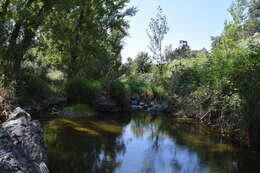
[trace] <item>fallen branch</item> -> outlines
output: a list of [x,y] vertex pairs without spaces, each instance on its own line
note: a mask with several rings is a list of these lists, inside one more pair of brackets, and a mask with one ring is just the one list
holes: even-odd
[[209,111],[201,117],[200,120],[201,121],[211,112]]

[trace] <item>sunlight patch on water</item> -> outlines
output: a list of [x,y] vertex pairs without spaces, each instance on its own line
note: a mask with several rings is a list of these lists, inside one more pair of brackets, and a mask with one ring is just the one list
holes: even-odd
[[90,124],[96,129],[100,129],[104,131],[112,133],[119,134],[122,132],[122,126],[112,123],[114,124],[102,122],[89,121]]
[[236,150],[236,148],[230,145],[226,144],[215,144],[211,150],[211,152],[232,152]]
[[99,136],[100,134],[95,130],[85,127],[81,124],[77,122],[67,119],[57,119],[53,121],[52,122],[52,123],[48,125],[50,126],[49,129],[57,130],[61,128],[68,127],[69,127],[74,130],[78,132],[84,133],[86,135],[90,135]]
[[82,172],[101,173],[105,172],[110,173],[170,173],[174,172],[183,173],[240,173],[259,172],[260,168],[260,162],[258,158],[254,159],[250,153],[239,148],[232,147],[232,143],[221,137],[214,135],[210,135],[210,131],[201,126],[197,123],[186,119],[180,119],[178,121],[165,117],[134,116],[130,119],[109,118],[104,114],[104,118],[100,117],[95,117],[77,120],[63,119],[54,119],[44,123],[45,142],[49,156],[49,167],[51,172],[60,173],[77,173]]
[[214,142],[209,140],[207,136],[199,136],[185,135],[187,136],[183,136],[183,138],[186,142],[188,144],[197,147],[203,147],[208,148],[210,152],[232,152],[236,150],[236,148],[228,144],[226,144],[214,143]]

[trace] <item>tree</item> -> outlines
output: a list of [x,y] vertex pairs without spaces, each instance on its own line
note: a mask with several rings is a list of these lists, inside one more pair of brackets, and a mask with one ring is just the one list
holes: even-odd
[[175,54],[176,58],[174,59],[180,59],[190,57],[191,53],[191,51],[190,46],[189,46],[187,41],[183,40],[181,40],[180,43],[179,47],[175,50]]
[[[119,59],[121,50],[123,47],[122,39],[127,35],[128,23],[125,19],[128,16],[133,16],[136,12],[135,8],[125,8],[129,0],[103,1],[96,0],[92,1],[79,1],[80,5],[75,10],[71,10],[71,14],[66,17],[67,9],[62,10],[59,15],[60,21],[52,22],[58,16],[53,16],[54,19],[50,18],[50,22],[54,30],[46,35],[54,44],[57,48],[57,51],[61,52],[62,59],[63,65],[64,63],[63,69],[68,75],[68,77],[72,77],[78,74],[85,75],[86,77],[98,79],[105,76],[110,78],[113,73],[114,75],[114,70],[117,70],[120,65]],[[53,45],[49,49],[53,49]]]
[[207,49],[205,48],[204,48],[200,50],[192,50],[190,54],[191,57],[198,58],[204,57],[205,58],[209,56],[209,53]]
[[57,2],[52,1],[38,0],[37,1],[29,0],[14,1],[8,0],[1,0],[0,3],[0,51],[1,49],[0,57],[0,61],[2,69],[6,79],[11,80],[15,77],[20,74],[21,65],[24,60],[25,56],[27,52],[33,45],[37,40],[37,36],[45,19],[51,12],[56,10],[54,7]]
[[166,46],[164,54],[165,54],[165,58],[167,62],[170,62],[175,60],[176,58],[175,57],[175,53],[172,47],[172,45],[168,45],[170,46]]
[[59,0],[54,1],[40,0],[19,0],[21,1],[0,0],[0,61],[2,69],[7,79],[16,80],[21,73],[21,68],[24,61],[30,60],[28,54],[34,51],[34,57],[37,57],[35,52],[42,55],[42,59],[49,57],[57,57],[64,71],[66,71],[69,77],[73,76],[79,73],[83,73],[89,76],[100,77],[110,73],[108,72],[118,67],[118,59],[123,45],[122,40],[127,34],[127,30],[129,26],[126,17],[134,15],[136,11],[135,8],[125,8],[129,0],[99,1],[101,0],[85,1],[72,0],[67,2]]
[[172,50],[172,46],[171,45],[167,47],[166,46],[165,53],[165,57],[168,62],[173,61],[177,59],[179,59],[191,57],[192,53],[191,55],[192,52],[190,48],[190,46],[189,46],[187,41],[181,40],[180,43],[179,47],[174,50]]
[[147,52],[142,52],[138,53],[138,54],[135,60],[134,59],[134,63],[136,63],[137,67],[137,72],[142,73],[148,73],[150,71],[151,67],[150,57]]
[[223,33],[218,37],[212,37],[212,41],[213,41],[212,45],[212,49],[213,53],[216,49],[217,52],[225,54],[233,49],[239,48],[241,45],[241,40],[242,40],[246,39],[247,35],[247,30],[246,32],[245,24],[247,16],[246,12],[248,8],[248,4],[247,0],[235,0],[232,4],[228,11],[229,11],[230,14],[232,18],[233,19],[229,22],[225,21],[225,27]]
[[150,45],[148,46],[150,50],[153,54],[153,58],[160,68],[160,73],[162,73],[162,66],[166,61],[165,56],[163,56],[162,49],[162,43],[165,36],[168,33],[169,29],[167,25],[167,22],[165,14],[164,16],[163,13],[162,9],[159,5],[158,10],[156,17],[157,18],[151,18],[151,20],[149,25],[149,29],[147,30],[147,34],[150,40]]
[[250,3],[249,9],[248,14],[249,12],[249,17],[247,21],[247,22],[249,26],[249,31],[251,35],[254,35],[256,33],[260,33],[260,1],[258,0],[251,0]]
[[235,0],[232,4],[228,11],[230,12],[228,13],[230,13],[232,17],[233,23],[238,24],[243,24],[243,23],[247,17],[246,8],[247,10],[249,3],[248,5],[248,0]]

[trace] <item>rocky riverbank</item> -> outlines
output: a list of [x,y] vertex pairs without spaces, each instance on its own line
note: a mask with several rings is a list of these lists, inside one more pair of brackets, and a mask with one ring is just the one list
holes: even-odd
[[30,115],[21,108],[16,108],[9,116],[7,120],[1,125],[0,132],[0,172],[3,173],[49,173],[48,169],[46,165],[47,159],[47,154],[44,147],[43,130],[39,121],[35,120],[32,120]]

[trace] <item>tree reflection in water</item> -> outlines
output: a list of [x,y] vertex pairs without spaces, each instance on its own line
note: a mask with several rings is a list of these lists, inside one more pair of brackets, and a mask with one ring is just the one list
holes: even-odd
[[174,173],[203,173],[210,172],[208,168],[200,162],[198,155],[194,152],[189,151],[186,147],[184,147],[177,145],[174,139],[168,136],[169,127],[167,127],[167,123],[161,119],[154,119],[148,116],[149,117],[138,118],[133,120],[131,124],[131,129],[134,135],[141,136],[135,133],[142,131],[143,136],[145,140],[149,140],[149,145],[144,153],[143,162],[143,166],[140,172],[145,173],[173,172]]
[[222,138],[207,132],[209,131],[196,123],[190,122],[180,122],[172,119],[141,114],[141,115],[132,116],[131,123],[129,118],[124,119],[111,119],[111,116],[105,115],[105,118],[93,117],[88,119],[82,120],[55,119],[44,123],[46,145],[49,156],[49,164],[50,172],[59,173],[156,173],[206,173],[215,172],[228,173],[232,172],[241,173],[260,172],[260,162],[258,157],[246,150],[233,147],[229,142]]
[[125,151],[125,147],[124,143],[121,138],[122,132],[122,124],[111,121],[106,122],[100,121],[95,121],[95,123],[91,123],[94,121],[89,120],[77,121],[61,119],[58,119],[45,123],[45,140],[47,144],[47,148],[49,156],[49,165],[51,172],[60,173],[77,173],[82,172],[105,173],[113,173],[117,167],[119,167],[121,163],[120,155],[123,155]]

